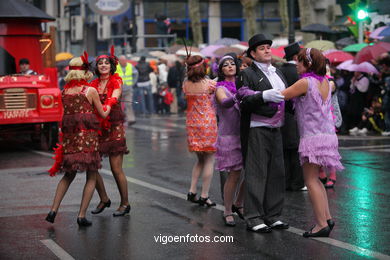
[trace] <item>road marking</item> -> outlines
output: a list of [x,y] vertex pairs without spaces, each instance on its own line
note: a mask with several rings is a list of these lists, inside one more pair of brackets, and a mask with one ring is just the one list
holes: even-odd
[[338,148],[341,150],[366,150],[377,149],[390,148],[390,145],[372,145],[370,146],[356,146],[345,147],[343,146]]
[[146,125],[134,124],[136,125],[132,125],[129,129],[133,128],[134,129],[150,131],[155,132],[162,132],[166,133],[170,132],[174,132],[176,130],[170,129],[166,129],[158,126],[154,126]]
[[[383,259],[390,260],[390,256],[374,251],[357,246],[331,238],[310,238],[336,247],[337,247],[351,251],[361,255],[364,255],[369,257],[373,257],[377,259]],[[182,193],[155,185],[141,180],[126,176],[127,181],[130,183],[136,184],[143,187],[154,190],[182,199],[186,200],[186,195]],[[296,228],[290,226],[286,231],[302,236],[305,231],[300,229]],[[108,176],[113,177],[112,172],[106,169],[100,169],[99,172]],[[46,156],[53,156],[52,154],[45,152],[36,151],[32,150],[32,152],[40,154]],[[216,209],[224,212],[224,206],[217,203]]]
[[49,250],[53,252],[59,259],[64,260],[76,260],[70,255],[56,243],[52,240],[51,239],[47,239],[45,240],[40,240],[45,246],[49,248]]

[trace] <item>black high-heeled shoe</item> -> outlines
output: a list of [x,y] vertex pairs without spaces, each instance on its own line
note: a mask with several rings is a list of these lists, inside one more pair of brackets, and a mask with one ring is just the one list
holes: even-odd
[[196,193],[189,192],[187,195],[187,201],[189,201],[193,203],[197,203],[199,202],[197,198],[196,200]]
[[111,205],[111,203],[110,199],[106,202],[104,202],[100,201],[98,205],[95,209],[90,212],[93,214],[98,214],[102,212],[103,212],[103,210],[107,207],[108,209]]
[[320,178],[319,176],[319,180],[325,185],[327,181],[327,177],[323,178]]
[[333,230],[334,225],[335,227],[335,223],[332,219],[328,219],[327,222],[330,229],[331,230]]
[[241,209],[244,207],[240,206],[242,207],[238,207],[233,204],[232,207],[232,211],[233,213],[237,213],[237,214],[239,217],[240,218],[244,220],[245,219],[243,215],[240,210]]
[[88,220],[84,217],[85,218],[78,217],[77,220],[77,224],[80,226],[91,226],[92,224],[92,222]]
[[56,216],[56,212],[54,211],[50,211],[45,219],[47,221],[51,223],[55,223],[54,222]]
[[206,205],[207,207],[211,207],[216,206],[216,203],[214,202],[209,203],[209,201],[208,203],[209,197],[206,198],[200,197],[198,201],[199,205],[202,206]]
[[[131,206],[129,205],[125,206],[127,205],[121,205],[120,208],[121,209],[119,209],[113,213],[114,218],[115,217],[124,216],[124,215],[129,213],[131,209]],[[121,210],[122,209],[124,210]]]
[[314,229],[311,229],[311,230],[304,233],[303,232],[303,237],[307,237],[305,238],[312,237],[329,237],[329,235],[331,231],[330,227],[328,226],[327,226],[323,228],[317,232],[313,233],[312,230]]
[[[225,225],[225,226],[234,227],[236,224],[234,220],[234,216],[233,214],[226,214],[228,215],[223,214],[223,218]],[[232,221],[228,221],[227,218],[228,217],[230,216],[233,217],[233,220]]]

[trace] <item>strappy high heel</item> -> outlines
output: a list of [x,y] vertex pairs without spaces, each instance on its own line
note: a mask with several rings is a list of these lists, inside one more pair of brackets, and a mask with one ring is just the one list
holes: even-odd
[[209,203],[209,201],[208,203],[209,197],[205,197],[207,198],[200,197],[198,201],[199,205],[202,206],[206,205],[207,207],[211,207],[216,206],[216,203],[214,202]]

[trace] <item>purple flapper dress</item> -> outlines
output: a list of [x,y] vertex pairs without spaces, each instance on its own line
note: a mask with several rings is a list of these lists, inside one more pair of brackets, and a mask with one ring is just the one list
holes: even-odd
[[308,87],[306,95],[295,99],[295,106],[300,136],[299,150],[301,166],[302,165],[307,162],[322,166],[328,168],[334,167],[337,170],[341,170],[344,168],[340,161],[341,157],[338,151],[338,139],[335,130],[331,109],[331,90],[329,87],[329,92],[325,101],[323,101],[321,94],[318,88],[320,82],[313,77],[306,77],[308,83]]
[[[240,117],[238,105],[233,101],[229,107],[224,107],[216,101],[217,113],[219,119],[218,128],[218,135],[216,147],[217,147],[216,156],[216,169],[220,171],[237,171],[242,169],[242,165],[243,163],[241,150],[240,135]],[[232,98],[233,94],[226,88],[221,84],[217,84],[217,89],[221,88],[225,91],[227,98]]]

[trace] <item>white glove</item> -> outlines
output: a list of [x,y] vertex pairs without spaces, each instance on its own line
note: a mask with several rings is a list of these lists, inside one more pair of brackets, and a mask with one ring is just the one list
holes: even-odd
[[263,100],[266,102],[271,102],[278,103],[284,101],[284,97],[279,90],[274,89],[270,89],[262,92]]

